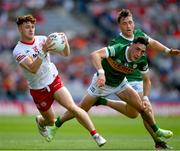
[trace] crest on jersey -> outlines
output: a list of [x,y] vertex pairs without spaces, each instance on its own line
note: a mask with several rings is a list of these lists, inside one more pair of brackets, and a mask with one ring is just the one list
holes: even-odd
[[137,68],[137,64],[133,64],[133,69]]

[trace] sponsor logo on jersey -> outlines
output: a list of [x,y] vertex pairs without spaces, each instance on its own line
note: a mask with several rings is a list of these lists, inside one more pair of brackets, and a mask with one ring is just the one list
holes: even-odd
[[39,55],[37,54],[34,54],[32,55],[34,59],[35,58]]
[[125,65],[127,66],[118,63],[111,58],[108,58],[106,59],[110,66],[115,70],[122,73],[126,74],[130,74],[135,70],[133,68],[127,67],[128,64]]

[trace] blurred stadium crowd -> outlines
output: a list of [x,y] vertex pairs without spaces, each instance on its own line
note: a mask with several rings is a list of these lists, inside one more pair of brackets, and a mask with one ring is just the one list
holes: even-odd
[[[106,45],[112,37],[115,37],[119,32],[116,22],[116,16],[118,11],[122,8],[128,8],[133,12],[136,27],[141,28],[149,35],[169,47],[180,49],[180,1],[176,0],[104,0],[1,0],[0,3],[0,88],[0,100],[14,100],[27,101],[31,100],[27,87],[27,84],[23,76],[21,71],[12,57],[12,51],[18,40],[18,34],[15,20],[17,16],[30,13],[36,17],[37,21],[37,34],[43,34],[47,35],[56,31],[61,31],[66,33],[69,39],[72,55],[67,59],[53,55],[52,54],[52,59],[56,64],[64,81],[64,83],[68,88],[76,101],[80,100],[85,92],[88,85],[94,72],[95,71],[90,62],[88,57],[91,52]],[[157,54],[152,50],[148,50],[151,71],[152,87],[150,98],[155,101],[157,100],[164,101],[180,101],[180,61],[179,57],[170,58],[162,54]]]

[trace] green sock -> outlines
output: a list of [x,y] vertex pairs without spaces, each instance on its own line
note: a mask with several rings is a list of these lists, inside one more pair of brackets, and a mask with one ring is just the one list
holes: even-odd
[[58,117],[57,118],[55,122],[55,126],[59,128],[63,123],[62,122],[60,118],[60,116]]
[[151,127],[155,133],[159,128],[156,124],[152,125]]
[[95,104],[96,106],[101,105],[107,105],[107,102],[108,100],[102,97],[98,97],[100,98],[97,98],[96,102],[92,105],[94,106]]
[[104,97],[99,97],[96,102],[98,102],[98,104],[103,105],[107,105],[107,99],[103,98]]

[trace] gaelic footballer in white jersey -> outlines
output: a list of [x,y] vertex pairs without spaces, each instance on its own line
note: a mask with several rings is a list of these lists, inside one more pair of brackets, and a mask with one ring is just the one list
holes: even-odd
[[[40,89],[45,87],[53,82],[55,78],[58,74],[57,68],[55,66],[51,61],[50,59],[50,55],[51,54],[47,53],[39,69],[36,74],[29,72],[27,69],[23,68],[22,69],[24,73],[25,78],[29,81],[28,82],[30,89]],[[45,42],[47,38],[46,36],[35,36],[35,40],[31,43],[26,43],[19,41],[15,47],[13,51],[13,55],[18,63],[20,64],[22,62],[28,57],[29,57],[33,60],[35,60],[38,56],[39,53],[42,52],[42,44],[45,43]]]

